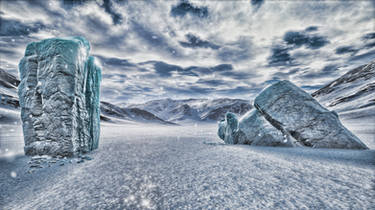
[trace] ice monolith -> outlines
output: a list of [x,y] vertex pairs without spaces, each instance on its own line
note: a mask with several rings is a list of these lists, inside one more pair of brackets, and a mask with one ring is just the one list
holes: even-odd
[[90,151],[98,147],[100,131],[100,117],[99,98],[101,75],[101,69],[96,63],[94,57],[89,56],[90,46],[87,40],[81,37],[72,37],[70,38],[53,38],[31,43],[27,46],[24,56],[19,64],[19,70],[21,82],[18,88],[18,93],[20,101],[25,146],[24,149],[26,155],[56,155],[71,156]]
[[288,81],[284,80],[274,84],[261,92],[256,98],[254,102],[255,108],[261,113],[263,117],[275,127],[287,135],[290,135],[300,143],[305,146],[317,148],[331,148],[354,149],[368,149],[368,147],[364,144],[353,134],[346,128],[341,123],[336,112],[330,111],[325,108],[316,101],[312,96]]

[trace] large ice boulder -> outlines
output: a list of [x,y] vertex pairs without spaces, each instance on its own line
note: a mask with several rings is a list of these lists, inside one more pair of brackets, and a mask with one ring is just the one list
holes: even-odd
[[25,145],[24,149],[26,155],[56,155],[71,156],[90,151],[98,147],[100,128],[99,122],[100,120],[99,93],[101,77],[101,69],[96,63],[94,58],[89,56],[90,46],[87,40],[81,37],[74,37],[70,38],[53,38],[31,43],[27,47],[24,56],[19,64],[19,70],[21,82],[18,88],[21,110],[21,117],[23,124],[23,129]]
[[219,122],[219,126],[218,133],[219,137],[227,144],[247,144],[257,146],[293,146],[294,144],[293,139],[286,135],[285,135],[279,130],[273,127],[269,122],[265,120],[257,110],[253,110],[246,113],[245,115],[238,119],[236,115],[230,112],[226,114],[225,119]]
[[355,149],[368,149],[368,147],[364,144],[358,138],[342,125],[336,112],[331,112],[319,104],[312,96],[288,81],[280,81],[262,91],[256,98],[254,102],[254,105],[259,112],[276,128],[286,134],[290,134],[292,136],[303,145],[305,146],[317,148],[332,148]]

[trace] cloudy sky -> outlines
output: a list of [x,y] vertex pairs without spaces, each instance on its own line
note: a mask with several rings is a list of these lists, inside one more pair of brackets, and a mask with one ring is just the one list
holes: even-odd
[[239,98],[250,100],[263,88],[279,80],[288,79],[311,93],[351,69],[375,59],[375,44],[374,1],[316,1],[298,0],[282,1],[260,0],[226,1],[187,1],[93,0],[38,0],[0,0],[0,67],[18,75],[17,66],[23,54],[27,43],[53,37],[84,36],[92,45],[91,53],[101,62],[103,79],[102,84],[102,100],[114,103],[132,103],[161,98],[216,98],[220,97]]

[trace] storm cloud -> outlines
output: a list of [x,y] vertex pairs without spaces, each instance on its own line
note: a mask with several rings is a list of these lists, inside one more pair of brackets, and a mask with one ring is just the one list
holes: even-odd
[[294,59],[291,56],[289,52],[290,48],[286,46],[278,45],[276,45],[271,48],[271,55],[268,59],[270,67],[271,66],[281,66],[285,65],[287,66],[291,65]]
[[185,35],[187,41],[182,41],[178,42],[184,47],[195,48],[201,47],[199,48],[206,48],[217,49],[221,48],[217,45],[208,41],[200,39],[200,38],[194,35],[189,33],[190,34]]
[[179,16],[182,17],[188,14],[198,17],[202,18],[206,18],[208,15],[208,8],[206,7],[201,7],[195,6],[187,1],[183,1],[181,2],[175,6],[172,6],[171,13],[172,16],[177,17]]
[[307,33],[295,31],[288,31],[284,36],[283,40],[289,45],[293,45],[291,46],[296,47],[306,46],[307,48],[314,49],[318,49],[324,46],[329,43],[329,42],[326,37],[318,35],[311,35]]
[[336,48],[335,52],[337,53],[335,54],[345,54],[347,53],[354,54],[358,52],[358,49],[356,49],[352,46],[343,46]]
[[39,22],[24,23],[14,19],[8,19],[0,17],[0,36],[19,36],[28,35],[31,33],[35,33],[44,28],[46,28],[44,24],[38,21]]

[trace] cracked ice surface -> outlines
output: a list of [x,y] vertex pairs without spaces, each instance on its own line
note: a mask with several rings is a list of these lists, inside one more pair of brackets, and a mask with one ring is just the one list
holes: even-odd
[[99,134],[100,129],[99,124],[100,116],[99,101],[99,92],[101,76],[101,69],[96,65],[93,57],[89,56],[90,46],[87,40],[81,37],[72,37],[70,38],[54,38],[31,43],[26,47],[25,55],[20,62],[19,67],[21,82],[18,88],[18,92],[20,100],[21,112],[25,145],[25,154],[30,155],[41,155],[45,154],[70,156],[82,152],[86,152],[98,148]]

